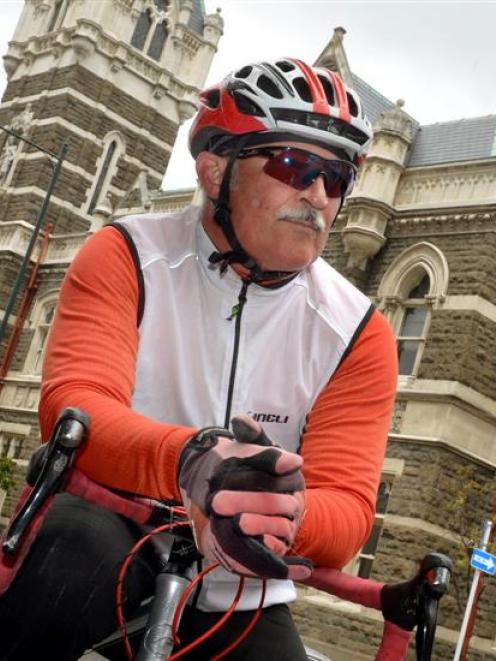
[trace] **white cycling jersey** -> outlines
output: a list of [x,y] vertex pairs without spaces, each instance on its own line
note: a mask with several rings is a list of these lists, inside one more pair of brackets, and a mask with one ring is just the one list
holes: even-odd
[[[135,258],[143,308],[139,329],[139,342],[132,408],[156,421],[200,428],[211,425],[224,426],[228,406],[231,416],[245,412],[260,422],[269,436],[287,450],[298,451],[306,419],[317,397],[328,382],[371,313],[370,300],[320,258],[291,281],[274,290],[250,283],[241,316],[234,314],[242,284],[241,279],[230,269],[221,275],[218,268],[210,265],[208,259],[215,248],[200,223],[200,208],[190,207],[177,214],[132,216],[119,220],[116,226],[124,234]],[[204,611],[223,611],[231,605],[239,579],[222,568],[205,576],[196,606]],[[264,606],[291,601],[296,597],[292,581],[268,581]],[[256,609],[260,599],[260,580],[248,579],[238,609]],[[237,363],[233,371],[233,358],[236,353]],[[230,388],[233,396],[228,403]]]

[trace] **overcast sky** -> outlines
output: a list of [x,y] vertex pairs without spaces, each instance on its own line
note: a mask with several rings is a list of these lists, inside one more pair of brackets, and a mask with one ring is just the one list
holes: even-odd
[[[491,114],[496,114],[496,0],[461,2],[444,1],[432,2],[397,0],[391,2],[371,0],[336,2],[329,0],[205,0],[206,11],[211,14],[220,6],[225,23],[225,30],[207,82],[216,82],[229,71],[247,62],[284,56],[294,56],[312,63],[331,38],[335,26],[343,26],[347,32],[344,43],[350,67],[359,76],[392,101],[402,98],[406,101],[405,110],[423,124]],[[195,185],[194,169],[186,147],[187,125],[181,129],[165,181],[165,187],[169,189]],[[23,0],[0,0],[0,52],[4,54],[23,5]],[[5,88],[5,75],[0,71],[0,92]],[[104,2],[110,0],[90,0],[94,2]]]

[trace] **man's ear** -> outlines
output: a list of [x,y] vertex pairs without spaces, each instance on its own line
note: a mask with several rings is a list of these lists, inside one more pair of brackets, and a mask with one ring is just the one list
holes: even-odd
[[199,181],[207,196],[214,199],[218,197],[220,188],[227,163],[227,158],[208,152],[204,151],[197,156],[196,163],[196,169]]

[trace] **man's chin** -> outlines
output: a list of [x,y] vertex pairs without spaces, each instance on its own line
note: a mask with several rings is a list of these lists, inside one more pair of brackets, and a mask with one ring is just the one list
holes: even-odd
[[311,258],[305,259],[300,259],[275,261],[267,266],[262,266],[263,270],[272,272],[276,271],[285,272],[289,272],[293,273],[302,271],[313,263],[317,257],[313,255]]

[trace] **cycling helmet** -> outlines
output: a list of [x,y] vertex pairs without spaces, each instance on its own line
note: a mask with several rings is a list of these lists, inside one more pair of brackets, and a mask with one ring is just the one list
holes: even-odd
[[221,227],[231,249],[222,253],[215,251],[209,257],[211,264],[221,264],[221,273],[232,263],[242,264],[249,272],[251,281],[285,281],[295,276],[296,272],[264,271],[238,241],[231,217],[229,184],[234,163],[244,149],[259,145],[296,141],[320,146],[331,151],[340,158],[359,164],[364,150],[372,136],[371,126],[364,114],[358,94],[346,86],[338,74],[325,68],[312,67],[297,59],[285,58],[277,61],[250,64],[228,75],[221,83],[200,93],[200,107],[190,131],[189,140],[190,151],[195,159],[202,150],[229,156],[217,199],[212,199],[215,220]]
[[250,64],[228,75],[221,83],[200,93],[200,107],[190,132],[190,150],[194,158],[202,151],[229,152],[241,136],[250,136],[244,143],[244,147],[262,143],[295,140],[325,147],[356,164],[372,136],[371,124],[364,114],[361,102],[356,92],[346,86],[338,74],[324,67],[311,67],[300,60],[285,58],[277,61]]

